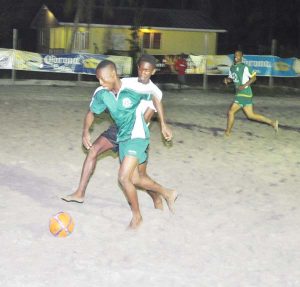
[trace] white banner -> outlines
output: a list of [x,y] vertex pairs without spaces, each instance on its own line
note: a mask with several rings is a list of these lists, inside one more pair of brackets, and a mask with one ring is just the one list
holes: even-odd
[[4,49],[0,49],[0,69],[12,69],[13,65],[13,61],[14,57],[13,52],[14,54],[14,50]]

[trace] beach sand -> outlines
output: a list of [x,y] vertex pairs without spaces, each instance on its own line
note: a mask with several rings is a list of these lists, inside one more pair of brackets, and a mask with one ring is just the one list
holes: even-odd
[[[216,91],[205,92],[201,90],[164,91],[164,102],[167,118],[174,133],[173,146],[163,145],[157,121],[151,124],[151,143],[148,170],[150,176],[163,185],[177,190],[180,195],[176,203],[176,213],[172,216],[165,203],[163,211],[155,210],[149,196],[143,191],[138,192],[140,206],[144,221],[141,227],[135,231],[126,230],[132,214],[117,181],[118,157],[111,152],[99,158],[96,169],[87,189],[86,199],[83,204],[67,203],[61,200],[60,196],[72,193],[77,187],[85,154],[81,144],[82,124],[95,85],[82,87],[2,85],[0,93],[1,148],[0,153],[0,237],[1,241],[0,258],[0,285],[4,287],[69,286],[75,287],[108,286],[189,286],[234,286],[275,287],[300,286],[300,181],[299,177],[300,163],[300,97],[282,93],[274,96],[255,95],[256,111],[274,119],[279,119],[280,129],[277,135],[270,126],[248,121],[241,111],[237,116],[231,138],[224,138],[223,133],[226,123],[226,112],[233,98],[231,91],[224,93]],[[76,222],[74,231],[68,238],[56,238],[49,231],[49,218],[60,211],[68,212]],[[96,119],[91,135],[94,140],[110,123],[109,117],[105,114]]]

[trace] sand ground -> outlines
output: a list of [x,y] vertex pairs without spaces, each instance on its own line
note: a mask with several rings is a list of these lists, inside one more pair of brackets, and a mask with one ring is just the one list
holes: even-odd
[[[155,210],[150,199],[142,190],[138,192],[144,223],[138,231],[125,230],[132,216],[127,203],[117,183],[118,158],[110,152],[99,159],[96,169],[88,187],[86,201],[82,205],[64,202],[58,197],[74,191],[78,183],[85,152],[81,145],[82,122],[95,86],[80,87],[48,86],[20,86],[2,85],[0,92],[0,208],[1,212],[0,223],[0,285],[4,287],[71,286],[160,286],[224,286],[283,287],[300,286],[300,175],[300,97],[283,93],[271,96],[256,95],[256,111],[280,120],[280,130],[277,136],[271,127],[246,120],[243,114],[239,112],[231,138],[224,140],[223,133],[226,121],[226,111],[232,100],[232,93],[206,92],[201,90],[169,91],[164,92],[164,104],[168,120],[174,132],[173,146],[166,146],[162,143],[157,122],[152,122],[149,174],[163,185],[177,189],[180,195],[176,203],[176,214],[171,216],[165,204],[164,211]],[[48,227],[49,218],[61,210],[71,214],[75,222],[74,232],[67,238],[56,238],[50,234]],[[92,132],[93,139],[110,124],[108,116],[103,114],[97,119]]]

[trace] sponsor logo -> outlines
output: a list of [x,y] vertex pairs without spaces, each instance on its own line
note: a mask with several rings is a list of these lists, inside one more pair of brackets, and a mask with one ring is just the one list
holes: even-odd
[[80,65],[80,59],[79,57],[73,58],[61,57],[57,57],[53,55],[48,55],[44,57],[44,62],[47,64],[61,64],[76,65]]
[[132,103],[130,99],[128,98],[124,98],[122,101],[122,103],[123,107],[128,108],[130,108],[132,105]]
[[9,57],[3,56],[4,57],[0,57],[0,66],[3,67],[4,67],[8,66],[9,62]]

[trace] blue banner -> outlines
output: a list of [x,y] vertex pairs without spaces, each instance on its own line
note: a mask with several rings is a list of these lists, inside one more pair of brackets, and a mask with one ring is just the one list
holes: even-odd
[[[249,66],[253,68],[253,70],[257,72],[257,76],[264,76],[285,77],[296,77],[300,76],[299,65],[296,64],[300,61],[295,58],[281,58],[276,56],[244,55],[243,58],[243,62]],[[232,60],[234,55],[229,55]]]

